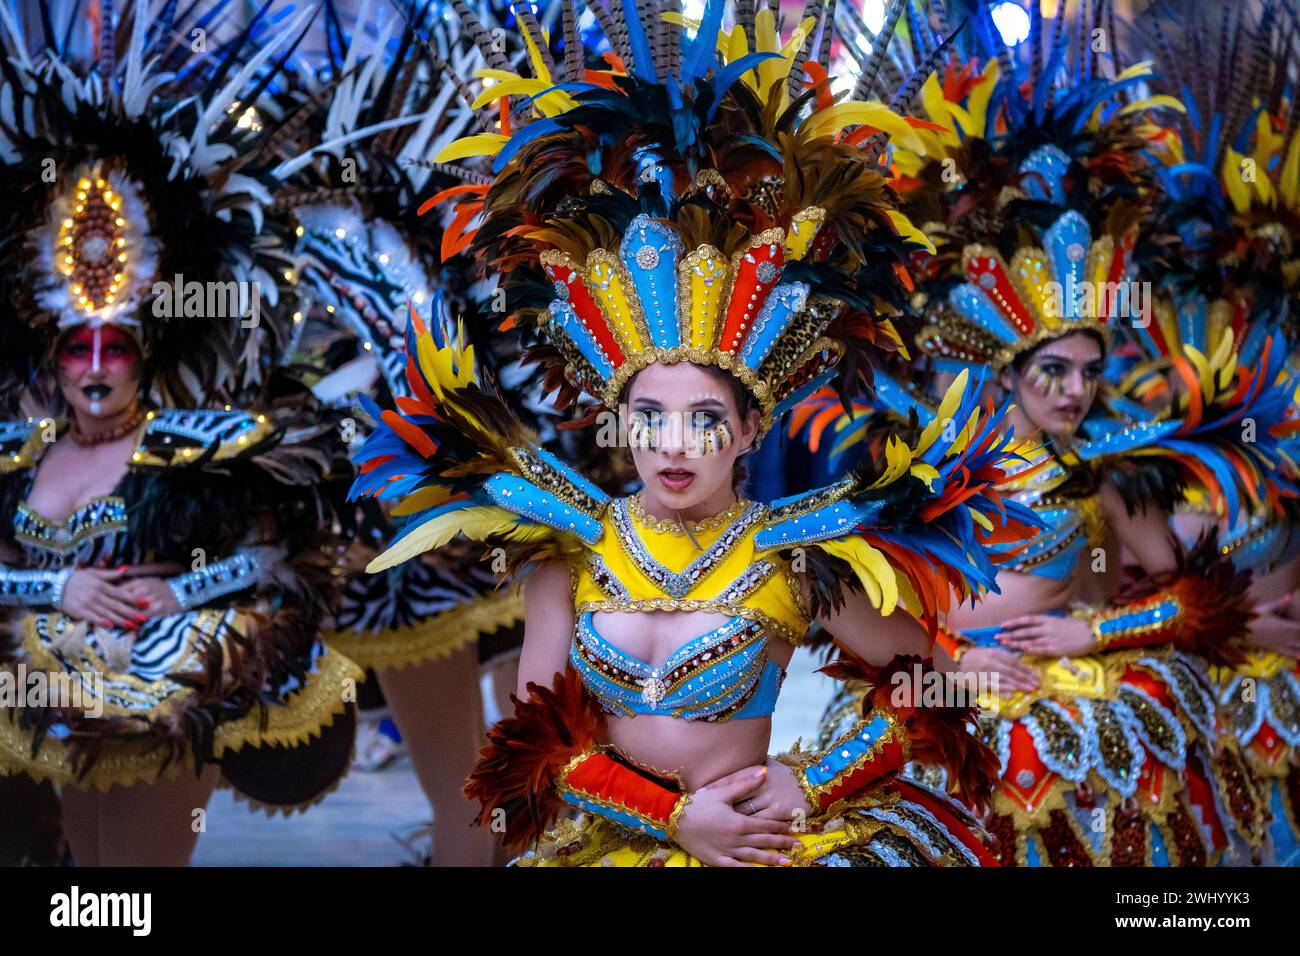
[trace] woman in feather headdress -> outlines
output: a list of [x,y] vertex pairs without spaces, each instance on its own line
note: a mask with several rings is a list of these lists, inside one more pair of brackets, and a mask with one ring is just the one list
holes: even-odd
[[42,36],[28,38],[7,4],[0,8],[4,114],[0,121],[0,187],[6,197],[0,241],[0,291],[14,316],[3,324],[3,392],[32,416],[0,423],[0,604],[7,626],[0,644],[0,670],[24,691],[0,713],[0,775],[24,775],[61,786],[64,825],[78,865],[184,864],[203,828],[194,824],[219,777],[253,802],[287,811],[320,798],[343,775],[350,759],[353,727],[349,690],[361,671],[316,640],[329,592],[330,529],[348,470],[334,417],[281,368],[292,343],[292,322],[276,281],[282,261],[267,214],[275,105],[263,96],[306,29],[310,10],[290,18],[277,38],[260,47],[251,41],[284,14],[265,8],[211,58],[173,43],[172,31],[225,29],[217,11],[185,24],[174,19],[176,4],[140,1],[118,10],[104,2],[92,62],[81,62],[67,51],[91,46],[77,17],[56,31],[45,8]]
[[[944,406],[959,429],[911,429],[891,438],[883,455],[827,487],[762,507],[742,495],[740,461],[794,402],[836,377],[851,389],[869,374],[868,346],[898,343],[887,317],[902,302],[901,256],[925,240],[896,209],[878,157],[886,139],[916,142],[913,125],[877,102],[833,102],[827,73],[834,36],[832,7],[812,0],[799,27],[782,40],[772,10],[739,3],[734,27],[724,31],[722,2],[706,3],[699,23],[686,23],[673,3],[589,4],[611,46],[599,53],[583,49],[572,4],[563,7],[563,61],[553,54],[525,6],[518,7],[533,76],[488,69],[503,126],[458,142],[438,159],[490,155],[495,176],[461,207],[481,217],[471,246],[485,268],[501,271],[509,321],[541,339],[532,351],[564,406],[588,396],[600,446],[627,445],[643,486],[635,496],[611,497],[549,452],[507,414],[460,332],[409,329],[411,397],[389,411],[362,449],[356,493],[400,501],[407,524],[371,570],[382,570],[462,535],[501,547],[525,578],[525,639],[515,713],[495,726],[465,789],[524,865],[979,865],[990,859],[961,805],[897,776],[909,756],[947,765],[972,803],[985,798],[993,758],[969,733],[970,701],[922,702],[938,612],[992,585],[989,543],[1014,541],[1033,532],[1027,510],[1001,502],[997,486],[1016,449],[1000,434],[1001,412],[980,406],[965,378],[954,385]],[[769,757],[771,717],[787,663],[815,619],[842,647],[836,675],[869,677],[883,691],[831,748]],[[859,98],[873,88],[881,61],[872,55],[857,86]],[[579,816],[554,825],[566,806]]]
[[[1147,319],[1137,263],[1153,246],[1147,225],[1155,177],[1142,153],[1163,131],[1150,120],[1156,108],[1177,108],[1171,97],[1132,95],[1150,74],[1149,64],[1107,67],[1117,55],[1113,33],[1104,59],[1082,43],[1094,24],[1108,24],[1106,6],[1087,8],[1073,30],[1058,19],[1044,64],[1042,19],[1034,5],[1029,44],[1019,52],[1003,46],[983,5],[952,4],[970,12],[969,31],[950,59],[917,92],[935,129],[921,131],[928,155],[896,157],[913,186],[907,211],[928,218],[939,251],[918,264],[917,305],[927,317],[917,341],[939,375],[984,368],[1017,406],[1008,417],[1018,435],[1041,434],[1047,443],[1011,480],[1014,500],[1033,509],[1047,527],[998,574],[999,594],[947,617],[960,638],[948,646],[962,674],[998,681],[984,699],[994,714],[983,726],[1002,763],[990,819],[1001,863],[1025,865],[1202,865],[1259,847],[1260,806],[1241,759],[1218,725],[1199,653],[1227,656],[1250,615],[1245,582],[1208,542],[1183,555],[1167,531],[1167,516],[1190,482],[1201,481],[1218,495],[1246,495],[1240,486],[1275,465],[1274,446],[1241,442],[1241,417],[1270,414],[1272,368],[1234,375],[1225,355],[1180,357],[1195,384],[1165,416],[1125,407],[1110,415],[1101,402],[1112,336]],[[878,407],[885,412],[935,417],[925,396],[879,378]],[[873,433],[865,419],[838,423],[836,452]],[[1141,568],[1139,585],[1120,593],[1120,545]],[[822,738],[837,735],[843,719],[833,705],[823,725]],[[800,415],[816,429],[826,428],[826,417],[809,408]]]

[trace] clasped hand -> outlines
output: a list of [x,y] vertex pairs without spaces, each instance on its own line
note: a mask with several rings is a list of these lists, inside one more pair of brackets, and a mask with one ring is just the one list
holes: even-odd
[[789,768],[770,758],[765,765],[744,768],[692,792],[679,821],[675,837],[677,844],[708,866],[740,866],[758,864],[788,866],[793,863],[784,852],[798,847],[799,841],[790,834],[800,831],[811,810],[802,791]]
[[136,630],[151,618],[177,613],[181,608],[166,581],[159,575],[170,569],[170,565],[122,565],[115,569],[84,568],[75,570],[65,584],[62,603],[62,612],[72,618],[103,626]]

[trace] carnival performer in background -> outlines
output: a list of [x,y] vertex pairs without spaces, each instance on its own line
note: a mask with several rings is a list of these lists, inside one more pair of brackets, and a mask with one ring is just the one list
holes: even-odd
[[1149,406],[1169,402],[1171,394],[1202,385],[1184,356],[1189,346],[1216,368],[1215,351],[1233,355],[1241,368],[1269,367],[1273,410],[1256,412],[1240,426],[1266,441],[1279,440],[1283,459],[1246,486],[1243,500],[1198,493],[1180,511],[1174,523],[1186,540],[1217,524],[1223,550],[1239,569],[1251,571],[1256,615],[1250,626],[1246,660],[1216,671],[1221,718],[1231,726],[1263,793],[1271,819],[1265,862],[1300,866],[1300,627],[1292,597],[1300,583],[1300,531],[1297,527],[1295,369],[1296,323],[1300,308],[1300,255],[1296,254],[1300,214],[1300,139],[1295,136],[1297,114],[1293,43],[1297,25],[1294,13],[1278,3],[1222,21],[1223,45],[1213,41],[1202,17],[1181,24],[1154,15],[1139,23],[1161,71],[1152,87],[1183,99],[1189,109],[1157,145],[1158,167],[1166,197],[1165,219],[1181,241],[1164,282],[1169,292],[1158,303],[1152,323],[1133,334],[1143,360],[1129,373],[1135,400]]
[[[1168,535],[1166,519],[1188,482],[1204,476],[1197,457],[1214,454],[1260,473],[1277,464],[1267,445],[1243,447],[1238,426],[1271,372],[1190,396],[1165,420],[1115,418],[1098,403],[1112,336],[1128,315],[1113,297],[1088,298],[1087,290],[1132,288],[1152,196],[1152,175],[1141,152],[1160,129],[1147,119],[1153,109],[1174,106],[1167,98],[1139,99],[1129,92],[1149,75],[1148,65],[1118,66],[1119,53],[1103,59],[1080,44],[1093,22],[1104,22],[1105,8],[1084,15],[1074,34],[1060,19],[1050,39],[1035,8],[1029,42],[1019,51],[1005,49],[982,7],[971,9],[969,40],[917,91],[929,118],[942,129],[921,132],[930,148],[924,157],[895,152],[899,169],[914,183],[906,209],[936,237],[937,254],[918,264],[918,305],[930,320],[917,339],[940,376],[985,367],[1015,405],[1008,416],[1017,435],[1042,435],[1048,445],[1012,478],[1016,502],[1032,508],[1048,527],[998,574],[999,593],[975,607],[954,608],[947,621],[963,633],[951,650],[964,674],[998,676],[997,716],[985,728],[1003,767],[990,818],[1002,863],[1024,865],[1206,865],[1226,854],[1249,860],[1261,838],[1259,797],[1229,736],[1219,731],[1203,666],[1192,650],[1220,656],[1243,634],[1249,613],[1245,582],[1207,542],[1186,555]],[[928,417],[925,395],[884,382],[877,398],[885,409]],[[1143,589],[1119,594],[1120,545],[1144,571]],[[832,706],[822,737],[837,733],[839,708]]]
[[[996,485],[1016,451],[965,380],[953,385],[946,409],[963,426],[948,440],[935,428],[893,439],[885,456],[830,486],[763,507],[744,499],[735,466],[794,402],[843,370],[851,388],[868,369],[865,346],[897,340],[885,316],[901,301],[900,256],[924,240],[897,211],[879,164],[881,138],[911,138],[912,126],[869,96],[877,75],[862,74],[854,101],[833,104],[826,74],[834,32],[830,6],[814,5],[788,41],[778,35],[772,10],[737,9],[734,28],[722,30],[723,4],[707,4],[692,39],[670,4],[620,4],[597,12],[613,52],[590,57],[566,26],[562,64],[524,21],[533,77],[500,78],[497,93],[532,97],[505,133],[470,137],[439,156],[446,161],[485,151],[495,159],[473,248],[484,268],[500,270],[512,316],[544,340],[536,350],[566,406],[586,392],[607,436],[626,441],[644,488],[632,497],[608,497],[512,421],[457,331],[411,330],[410,401],[370,436],[360,455],[356,493],[400,501],[409,521],[371,570],[380,571],[462,535],[506,546],[525,581],[525,639],[516,712],[495,727],[465,792],[483,802],[482,825],[501,819],[521,865],[974,865],[991,860],[960,805],[896,775],[909,753],[948,765],[971,801],[980,802],[993,758],[969,733],[970,707],[873,706],[829,749],[769,759],[771,717],[786,664],[814,619],[837,637],[843,674],[921,670],[939,610],[992,584],[989,542],[1019,540],[1033,531],[1028,510],[1000,501]],[[566,804],[582,814],[551,829]]]
[[[339,59],[309,81],[307,95],[329,104],[300,128],[296,153],[275,171],[285,185],[275,198],[275,214],[296,237],[291,270],[301,299],[298,361],[319,374],[313,390],[351,423],[350,440],[359,446],[371,410],[409,400],[405,371],[405,336],[408,308],[428,318],[444,297],[465,309],[491,290],[485,282],[475,286],[455,251],[442,246],[439,222],[420,203],[433,190],[480,179],[473,172],[427,159],[479,121],[467,79],[485,62],[476,46],[466,50],[438,15],[424,20],[391,12],[372,23],[363,8],[349,37],[339,27]],[[326,639],[332,647],[374,673],[436,819],[429,861],[435,865],[490,865],[494,850],[492,835],[463,825],[471,811],[460,791],[485,733],[480,678],[483,651],[508,652],[521,641],[522,599],[510,589],[501,589],[481,546],[468,542],[376,576],[360,572],[393,534],[392,522],[375,501],[361,501],[355,515],[356,531],[345,563],[351,568]],[[440,268],[440,247],[450,254]]]
[[[270,177],[264,161],[278,126],[255,107],[306,27],[312,11],[297,13],[263,46],[249,39],[269,25],[265,8],[218,58],[200,58],[171,38],[191,25],[174,20],[175,3],[138,2],[116,9],[104,3],[92,62],[62,57],[59,45],[28,37],[8,5],[0,8],[7,122],[0,126],[0,186],[6,196],[0,270],[4,301],[15,317],[3,323],[3,389],[31,416],[0,425],[0,595],[8,625],[0,645],[0,665],[13,675],[40,673],[55,692],[0,713],[0,773],[51,781],[61,788],[64,826],[78,865],[178,865],[187,862],[201,828],[193,826],[219,777],[252,801],[283,808],[305,805],[327,792],[348,767],[354,727],[346,689],[361,671],[316,640],[330,596],[332,501],[348,477],[336,420],[280,369],[293,336],[274,275],[276,238],[264,227]],[[55,32],[81,39],[86,24],[76,19]]]

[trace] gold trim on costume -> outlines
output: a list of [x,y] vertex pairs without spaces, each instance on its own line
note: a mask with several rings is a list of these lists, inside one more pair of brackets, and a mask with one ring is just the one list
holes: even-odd
[[576,603],[575,609],[577,616],[588,611],[626,612],[647,611],[703,611],[742,617],[760,624],[778,637],[797,647],[803,641],[805,634],[797,634],[794,630],[761,611],[744,605],[735,605],[714,600],[678,598],[659,598],[621,600],[583,601]]
[[643,492],[638,492],[628,498],[628,509],[630,514],[639,524],[656,533],[667,533],[681,536],[688,532],[695,533],[705,532],[727,527],[737,519],[752,503],[742,496],[725,510],[713,516],[696,521],[682,520],[681,524],[647,514],[644,510],[642,502]]
[[516,588],[479,597],[426,620],[376,633],[358,633],[352,630],[330,629],[321,635],[325,642],[364,668],[395,669],[448,657],[486,634],[523,620],[523,598]]
[[[105,792],[112,787],[154,783],[193,769],[192,757],[188,755],[165,766],[158,740],[114,743],[106,749],[82,779],[73,770],[70,749],[61,741],[47,737],[36,754],[32,755],[33,734],[19,727],[12,713],[0,714],[0,771],[9,775],[24,773],[39,782],[47,780],[57,785]],[[299,745],[318,735],[347,707],[341,691],[344,678],[360,682],[365,672],[338,653],[326,652],[319,660],[319,672],[308,676],[304,686],[292,694],[284,707],[266,707],[267,729],[261,730],[262,707],[216,728],[213,756],[219,758],[228,752],[237,752],[245,746]]]

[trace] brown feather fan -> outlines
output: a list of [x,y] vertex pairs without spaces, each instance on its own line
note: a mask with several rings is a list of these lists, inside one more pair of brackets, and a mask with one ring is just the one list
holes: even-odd
[[555,675],[551,688],[528,683],[529,700],[522,702],[512,695],[515,714],[496,723],[488,734],[488,744],[482,748],[462,793],[469,799],[479,801],[482,807],[476,819],[478,826],[491,826],[498,810],[505,812],[505,848],[516,853],[535,841],[555,821],[564,804],[555,787],[561,773],[570,760],[603,738],[606,720],[596,701],[587,693],[575,671],[568,669]]

